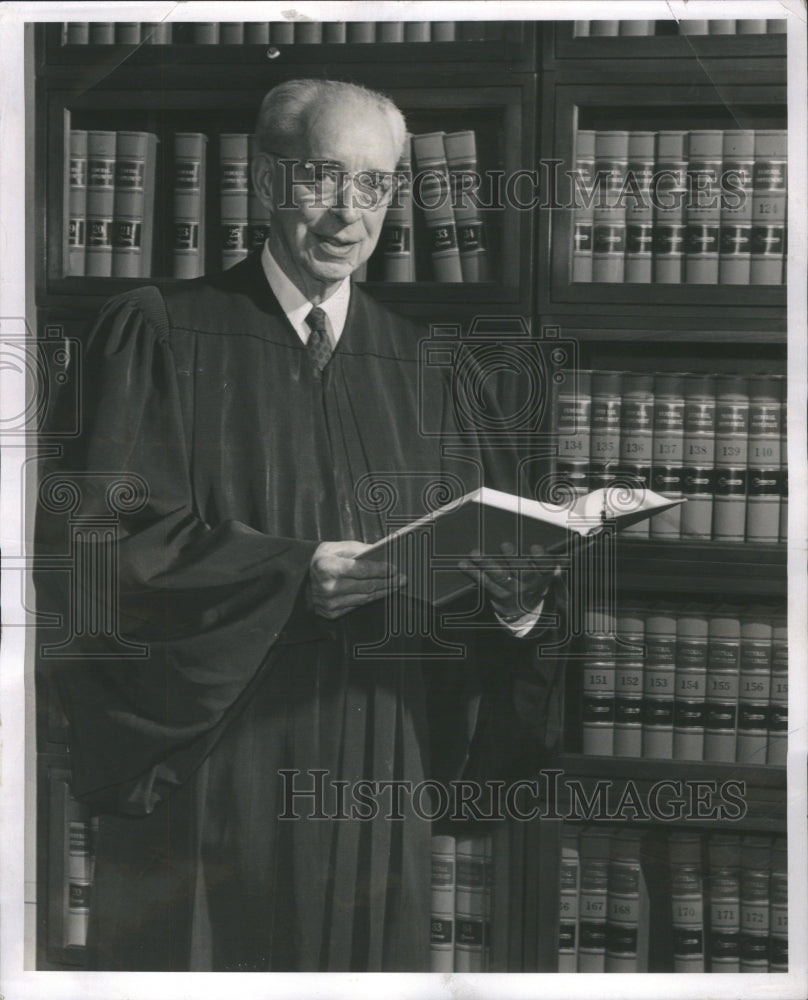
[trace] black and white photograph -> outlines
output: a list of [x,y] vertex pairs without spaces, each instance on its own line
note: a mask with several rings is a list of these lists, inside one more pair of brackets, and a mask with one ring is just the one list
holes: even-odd
[[6,3],[0,10],[0,445],[2,449],[2,634],[0,680],[0,1000],[222,997],[612,998],[805,997],[808,638],[806,7],[802,0],[717,2],[193,2]]

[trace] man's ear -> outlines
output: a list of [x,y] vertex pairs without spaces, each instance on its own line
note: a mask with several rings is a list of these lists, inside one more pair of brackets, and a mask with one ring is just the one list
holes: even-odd
[[267,211],[271,212],[274,206],[273,193],[274,186],[275,166],[274,158],[270,154],[259,152],[253,158],[250,165],[253,187],[262,205]]

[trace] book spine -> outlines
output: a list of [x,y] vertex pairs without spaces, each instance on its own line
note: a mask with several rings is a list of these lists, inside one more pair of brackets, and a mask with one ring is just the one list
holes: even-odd
[[248,212],[247,245],[248,253],[253,251],[262,249],[269,234],[269,228],[270,222],[268,212],[264,207],[253,185],[251,170],[249,168],[258,151],[257,138],[251,133],[248,138]]
[[177,133],[174,139],[174,185],[173,200],[174,222],[173,230],[172,273],[175,278],[193,278],[203,275],[205,266],[205,184],[207,136],[200,133]]
[[160,45],[171,44],[173,40],[173,26],[171,22],[161,22],[157,23],[143,24],[142,28],[143,36],[143,40],[148,44],[156,44]]
[[590,37],[616,37],[619,33],[619,20],[592,20],[589,22],[590,28]]
[[749,427],[749,401],[747,379],[731,376],[719,376],[716,380],[715,486],[712,539],[722,541],[744,541],[747,498],[748,437]]
[[454,970],[454,943],[456,884],[456,845],[454,836],[440,835],[432,837],[431,874],[431,906],[430,939],[431,972],[450,973]]
[[219,175],[220,197],[221,245],[221,265],[223,270],[247,257],[247,244],[249,175],[248,160],[248,134],[222,134],[220,138],[220,170]]
[[742,838],[741,849],[740,961],[740,972],[768,972],[770,917],[770,839],[762,836],[749,835]]
[[89,22],[67,22],[64,27],[64,44],[72,45],[77,44],[83,44],[85,45],[89,43]]
[[770,894],[770,944],[769,973],[788,973],[788,874],[786,837],[776,837],[772,850],[772,864]]
[[595,135],[595,161],[598,195],[594,205],[593,222],[593,281],[619,283],[625,281],[626,210],[622,194],[628,167],[628,131],[598,131]]
[[136,45],[141,42],[141,26],[139,22],[116,22],[115,27],[115,44]]
[[782,280],[786,218],[787,164],[787,133],[783,130],[763,130],[755,132],[755,146],[753,179],[751,256],[750,279],[752,284],[780,284]]
[[679,22],[679,28],[680,34],[687,35],[705,35],[709,34],[709,21],[705,19],[687,19]]
[[621,374],[616,372],[599,373],[593,372],[591,382],[590,453],[589,457],[590,483],[593,489],[608,486],[619,471],[620,457],[620,438],[622,395],[622,383]]
[[115,40],[115,22],[90,22],[89,29],[89,43],[95,45],[95,44],[108,45],[114,44]]
[[[653,448],[654,394],[654,380],[652,375],[625,373],[622,378],[621,426],[620,447],[620,474],[633,484],[636,489],[643,491],[650,489]],[[649,524],[647,520],[625,528],[622,533],[634,537],[649,537]]]
[[322,42],[325,44],[344,44],[347,40],[347,24],[343,21],[324,22],[322,29]]
[[67,866],[65,874],[67,909],[64,926],[63,943],[65,947],[74,946],[85,947],[89,918],[89,908],[93,877],[93,858],[91,822],[83,808],[71,799],[69,805],[69,819],[66,832],[68,841]]
[[707,688],[705,724],[704,759],[710,761],[734,762],[736,753],[737,713],[739,686],[740,620],[728,609],[717,609],[710,617],[708,632]]
[[437,21],[431,23],[431,42],[451,42],[455,41],[457,36],[456,29],[456,22],[452,21]]
[[487,972],[491,970],[491,960],[493,944],[492,923],[493,917],[494,875],[494,843],[492,834],[487,834],[483,837],[484,857],[483,921],[483,942],[482,971]]
[[456,866],[457,876],[455,918],[457,932],[455,949],[454,972],[483,972],[484,905],[486,864],[484,839],[480,836],[457,837],[456,848]]
[[592,256],[594,211],[593,204],[593,189],[595,170],[595,132],[590,130],[578,130],[575,140],[574,168],[571,180],[574,206],[571,263],[571,282],[584,282],[588,283],[592,281]]
[[510,875],[512,840],[511,824],[506,820],[496,824],[493,835],[492,852],[493,856],[492,867],[491,922],[489,970],[493,972],[507,972],[509,968],[509,942],[511,911],[510,888]]
[[115,182],[116,132],[96,131],[88,131],[86,275],[91,276],[110,276],[112,272],[112,236]]
[[245,41],[245,27],[243,22],[222,22],[220,26],[219,39],[219,43],[223,45],[242,45]]
[[642,753],[643,675],[645,618],[642,608],[619,606],[616,620],[617,636],[615,674],[615,709],[613,751],[616,756],[640,758]]
[[384,21],[376,23],[376,41],[383,43],[402,43],[405,39],[404,24],[400,21]]
[[714,492],[715,464],[715,418],[716,406],[714,382],[712,377],[692,375],[685,379],[683,494],[687,501],[681,515],[681,534],[683,538],[709,540],[711,536]]
[[578,370],[576,378],[569,372],[558,392],[556,429],[558,444],[557,470],[560,479],[574,495],[585,495],[589,489],[590,423],[591,413],[591,372]]
[[191,29],[191,42],[194,44],[219,44],[220,38],[220,26],[218,22],[193,22]]
[[244,26],[245,40],[245,44],[269,44],[270,37],[269,22],[246,22]]
[[294,22],[288,21],[270,22],[270,40],[272,44],[279,45],[293,44],[296,41],[295,36],[295,26]]
[[651,20],[633,20],[621,20],[619,23],[619,35],[625,37],[647,37],[653,35],[654,27],[654,22]]
[[157,136],[140,132],[119,132],[117,137],[113,223],[112,275],[116,277],[143,277],[150,275],[155,181],[156,148]]
[[475,192],[480,183],[474,131],[467,131],[444,134],[444,147],[449,173],[452,196],[452,207],[455,223],[463,282],[483,282],[491,280],[484,224],[480,210],[475,203]]
[[412,136],[412,151],[418,170],[413,180],[413,200],[423,209],[434,278],[438,282],[459,282],[463,280],[454,219],[452,211],[449,178],[443,143],[443,133],[438,132]]
[[673,759],[673,729],[675,698],[676,649],[676,617],[665,606],[649,610],[645,623],[645,642],[646,650],[643,679],[643,725],[642,756],[663,759]]
[[624,280],[628,283],[650,283],[652,279],[653,210],[651,196],[651,191],[655,162],[655,133],[648,131],[631,131],[628,137],[628,163],[625,204],[626,220],[626,246]]
[[[684,432],[684,381],[681,376],[670,376],[656,375],[654,382],[653,439],[651,487],[653,491],[672,499],[680,499],[682,495]],[[681,532],[681,505],[653,516],[650,520],[650,536],[655,538],[678,539]]]
[[580,885],[580,859],[577,833],[572,829],[565,829],[562,840],[559,885],[559,921],[558,972],[576,972],[578,959],[578,913]]
[[649,915],[648,894],[641,866],[641,834],[635,830],[621,830],[612,837],[608,875],[607,914],[605,945],[605,972],[646,972],[648,967],[648,929]]
[[787,34],[787,22],[785,18],[778,18],[776,19],[767,19],[766,24],[766,28],[767,34]]
[[431,38],[430,22],[426,21],[409,21],[404,23],[404,40],[407,42],[429,42]]
[[72,276],[83,276],[85,272],[86,231],[87,227],[87,149],[88,139],[87,132],[83,130],[71,130],[69,137],[69,184],[67,230],[67,245],[64,257],[66,274]]
[[785,766],[787,759],[788,709],[788,643],[787,620],[785,613],[772,617],[772,666],[769,711],[768,715],[769,721],[768,740],[766,764]]
[[585,613],[585,634],[583,638],[583,653],[584,659],[581,698],[582,724],[582,748],[584,754],[597,755],[609,755],[613,754],[615,684],[615,618],[603,610],[590,610]]
[[573,38],[590,37],[590,33],[591,29],[589,20],[577,20],[573,22]]
[[740,661],[738,717],[737,762],[756,765],[766,764],[767,753],[772,664],[772,629],[771,622],[762,609],[748,609],[742,614],[740,638]]
[[610,827],[591,827],[582,831],[579,839],[581,864],[579,904],[579,935],[578,972],[605,972],[606,918],[610,840]]
[[781,479],[781,499],[779,513],[778,542],[785,543],[788,539],[788,484],[787,409],[787,381],[784,377],[781,382],[781,430],[780,449],[781,463],[780,467]]
[[745,285],[750,284],[752,202],[753,196],[752,184],[754,160],[754,132],[750,130],[726,130],[723,134],[722,154],[723,160],[721,194],[721,223],[719,269],[719,283]]
[[682,610],[677,616],[676,636],[675,691],[673,757],[678,760],[702,760],[704,756],[704,739],[708,636],[708,621],[706,615],[695,608]]
[[686,131],[662,131],[657,134],[656,171],[651,190],[654,196],[653,229],[653,279],[655,283],[678,284],[682,282],[685,239],[685,207],[687,187]]
[[762,376],[749,379],[750,395],[748,451],[749,451],[749,494],[746,523],[746,540],[750,542],[775,542],[779,539],[781,494],[781,394],[783,381],[774,376]]
[[690,284],[714,284],[718,283],[720,230],[720,183],[722,160],[722,133],[717,130],[699,130],[688,133],[688,199],[686,209],[685,259],[685,281]]
[[709,971],[715,973],[719,972],[734,973],[740,972],[740,835],[717,833],[711,835],[708,840],[710,917],[709,922]]
[[738,34],[745,35],[750,34],[754,35],[767,34],[766,26],[768,22],[764,19],[757,19],[738,19],[736,22],[736,29]]
[[736,24],[735,19],[708,20],[708,35],[734,35],[736,32]]
[[388,208],[382,228],[379,242],[382,265],[381,280],[395,283],[415,281],[415,268],[413,236],[412,171],[410,141],[408,137],[404,150],[397,166],[397,183],[394,193],[393,200]]
[[376,26],[375,22],[370,21],[346,22],[346,41],[349,43],[373,43],[376,39]]
[[673,939],[673,973],[705,972],[704,891],[702,881],[701,840],[699,834],[678,832],[670,834],[669,843],[671,878],[671,900]]

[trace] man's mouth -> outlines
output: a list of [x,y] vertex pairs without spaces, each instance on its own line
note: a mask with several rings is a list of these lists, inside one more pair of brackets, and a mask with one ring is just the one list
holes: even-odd
[[356,241],[345,241],[332,236],[324,236],[318,235],[317,239],[320,247],[326,251],[329,255],[342,257],[348,256],[356,245]]

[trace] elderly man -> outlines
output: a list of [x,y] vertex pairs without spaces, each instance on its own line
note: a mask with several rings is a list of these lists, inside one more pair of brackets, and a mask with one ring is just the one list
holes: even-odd
[[[262,102],[252,171],[255,189],[272,216],[265,249],[223,274],[182,284],[164,295],[149,287],[122,295],[103,308],[84,360],[83,431],[58,467],[61,474],[82,473],[83,513],[106,512],[109,478],[121,473],[144,487],[129,513],[119,508],[117,635],[86,637],[86,659],[57,664],[56,678],[70,724],[75,789],[100,815],[89,944],[97,968],[132,970],[428,970],[430,825],[405,801],[394,819],[389,798],[374,817],[341,809],[334,796],[363,780],[379,783],[458,775],[488,758],[502,731],[540,736],[558,676],[535,655],[535,643],[511,634],[489,614],[488,628],[467,634],[466,658],[459,664],[439,635],[397,635],[386,626],[385,608],[403,582],[383,563],[355,558],[389,530],[385,517],[423,515],[428,484],[473,489],[485,477],[486,461],[473,441],[458,458],[444,455],[439,435],[419,433],[419,404],[433,425],[455,433],[443,372],[418,366],[419,328],[385,310],[348,280],[376,246],[405,134],[404,118],[388,99],[353,85],[300,80],[278,85]],[[501,618],[515,617],[546,589],[540,573],[524,574],[530,594],[520,593],[506,570],[491,569],[483,578]],[[39,520],[41,552],[56,544],[64,523],[45,510]],[[328,793],[323,804],[308,795],[320,773]],[[126,656],[121,644],[139,644],[145,655]],[[49,607],[49,582],[38,589],[43,608]]]

